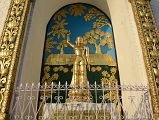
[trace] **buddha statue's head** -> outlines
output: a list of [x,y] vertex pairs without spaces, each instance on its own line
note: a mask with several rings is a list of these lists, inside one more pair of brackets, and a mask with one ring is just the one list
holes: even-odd
[[79,45],[83,45],[83,41],[84,42],[82,37],[77,37],[76,41],[76,45],[81,46]]

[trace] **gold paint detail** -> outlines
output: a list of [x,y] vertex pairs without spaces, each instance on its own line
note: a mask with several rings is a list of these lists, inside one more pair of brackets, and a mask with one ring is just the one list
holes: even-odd
[[[75,55],[73,54],[62,54],[64,55],[58,54],[53,54],[49,55],[46,61],[45,65],[71,65],[73,64],[75,59]],[[90,65],[102,65],[115,66],[117,65],[116,62],[113,57],[109,54],[91,54],[90,53],[89,58]]]
[[81,16],[83,13],[84,15],[84,13],[86,9],[86,7],[85,6],[81,4],[76,4],[78,5],[70,5],[69,11],[71,15],[77,16]]
[[91,8],[87,11],[89,12],[84,16],[84,18],[86,22],[91,20],[97,17],[98,17],[95,21],[94,23],[93,21],[93,28],[101,28],[105,26],[107,26],[111,28],[112,28],[112,25],[107,21],[109,21],[102,12],[98,10],[95,8]]
[[91,67],[91,71],[94,72],[99,72],[103,69],[99,66],[95,67]]
[[73,66],[73,73],[71,82],[70,87],[72,88],[68,93],[68,98],[66,100],[67,103],[85,102],[92,102],[91,97],[92,96],[88,86],[87,70],[87,68],[90,72],[89,51],[88,47],[84,45],[84,41],[83,41],[82,37],[77,37],[76,44],[72,44],[70,41],[69,34],[67,37],[67,42],[74,51],[75,61],[74,59]]
[[150,91],[152,103],[152,106],[154,115],[154,119],[157,120],[159,117],[159,98],[158,94],[157,87],[159,88],[159,84],[157,82],[159,79],[158,75],[159,71],[159,39],[157,27],[155,23],[154,17],[151,9],[149,0],[130,0],[134,14],[134,18],[135,18],[138,30],[138,32],[141,43],[146,69],[147,74],[148,78]]
[[12,0],[10,6],[6,20],[2,33],[0,41],[0,120],[6,120],[9,109],[10,102],[12,94],[15,77],[17,66],[20,54],[20,50],[23,37],[24,33],[25,26],[28,13],[30,6],[30,0]]
[[[88,110],[90,111],[86,110],[81,110],[83,111],[79,110],[81,111],[77,110],[67,110],[66,114],[65,111],[61,110],[54,110],[52,114],[52,120],[56,120],[58,118],[61,120],[66,118],[68,120],[72,120],[72,116],[75,116],[74,120],[80,120],[80,119],[84,120],[88,120],[88,114],[89,116],[91,119],[91,120],[95,120],[96,119],[96,115],[94,114],[94,110]],[[111,120],[111,115],[110,111],[106,110],[97,110],[98,116],[101,116],[97,119],[99,120],[103,120],[105,119],[107,120]],[[60,115],[60,116],[57,115],[61,114]],[[82,118],[81,116],[82,113]]]
[[63,18],[66,18],[69,12],[64,9],[63,9],[59,11],[55,14],[54,19],[55,20],[59,21]]
[[101,45],[102,46],[108,45],[108,49],[112,49],[113,47],[113,38],[111,34],[112,33],[106,32],[106,33],[100,29],[92,29],[83,36],[84,42],[86,44],[90,44],[94,45],[96,49],[95,53],[100,54],[102,53],[101,49]]
[[68,25],[68,22],[65,21],[65,19],[61,19],[63,20],[56,21],[56,24],[52,26],[52,28],[51,32],[50,32],[46,35],[50,36],[49,35],[55,36],[56,34],[58,39],[62,37],[62,38],[66,38],[66,36],[68,32],[69,31],[65,29],[65,26]]

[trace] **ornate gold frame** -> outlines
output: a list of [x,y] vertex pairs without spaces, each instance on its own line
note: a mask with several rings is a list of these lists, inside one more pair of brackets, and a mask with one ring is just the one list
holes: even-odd
[[11,98],[14,84],[16,72],[17,67],[19,59],[21,47],[21,45],[23,38],[25,27],[27,17],[30,5],[30,0],[11,0],[11,2],[8,13],[2,33],[0,41],[0,86],[0,120],[4,120],[8,119],[8,115]]
[[[12,93],[14,84],[15,76],[20,54],[20,50],[23,37],[25,28],[26,21],[28,13],[30,6],[30,0],[11,0],[11,2],[10,6],[4,27],[1,37],[0,42],[0,96],[0,120],[5,120],[7,119],[10,103]],[[159,46],[157,29],[153,15],[150,6],[149,0],[128,0],[131,2],[133,11],[137,26],[143,52],[147,74],[149,82],[150,91],[152,100],[153,111],[154,115],[154,119],[159,119],[159,102],[156,82],[154,81],[159,80],[159,72],[158,51],[156,47]]]
[[158,94],[156,81],[159,80],[159,53],[158,49],[159,43],[159,39],[157,26],[150,6],[150,0],[129,0],[131,3],[137,27],[140,40],[143,53],[143,56],[146,68],[147,76],[148,76],[149,86],[151,97],[153,113],[154,116],[153,116],[155,120],[158,120],[159,118],[159,98]]

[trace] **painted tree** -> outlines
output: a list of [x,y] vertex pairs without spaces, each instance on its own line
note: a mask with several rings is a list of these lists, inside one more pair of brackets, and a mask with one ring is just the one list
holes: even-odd
[[93,28],[101,28],[105,26],[107,26],[111,28],[112,27],[109,20],[108,21],[108,17],[107,19],[104,14],[102,12],[95,8],[91,8],[87,11],[89,12],[84,16],[85,21],[89,21],[93,19],[95,19],[95,22],[93,22]]
[[[64,52],[64,47],[67,47],[66,40],[62,40],[60,43],[60,38],[61,39],[66,39],[66,36],[69,31],[66,29],[65,28],[66,24],[67,26],[68,24],[63,18],[61,21],[61,17],[57,16],[58,21],[55,22],[57,23],[53,25],[51,30],[48,34],[48,37],[52,37],[47,39],[55,38],[54,37],[56,36],[57,37],[57,41],[59,41],[59,42],[54,42],[56,41],[52,42],[49,42],[51,43],[47,46],[53,46],[51,47],[54,48],[55,44],[58,44],[56,48],[56,49],[60,51],[60,54],[63,54]],[[66,14],[64,13],[62,14],[63,13],[60,13],[64,16]],[[50,47],[47,49],[49,50]]]
[[58,45],[57,48],[58,51],[59,49],[60,53],[60,54],[64,54],[64,48],[68,46],[66,40],[61,41]]
[[51,49],[55,48],[55,45],[58,43],[52,39],[54,38],[47,38],[45,47],[45,51],[49,53],[51,53]]
[[108,48],[111,49],[112,47],[112,35],[109,33],[108,32],[106,33],[103,31],[99,29],[95,29],[94,31],[94,29],[86,33],[83,37],[84,40],[89,44],[91,44],[95,46],[96,50],[95,54],[96,53],[97,54],[101,54],[102,53],[101,50],[101,46],[106,46],[104,45],[108,44]]

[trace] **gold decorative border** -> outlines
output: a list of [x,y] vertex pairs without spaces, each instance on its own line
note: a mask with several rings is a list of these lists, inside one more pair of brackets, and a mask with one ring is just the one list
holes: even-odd
[[0,120],[6,120],[8,116],[9,108],[12,94],[13,90],[14,83],[16,71],[19,59],[20,53],[21,44],[22,42],[25,28],[26,22],[27,17],[30,6],[30,0],[11,0],[11,2],[8,13],[2,33],[0,40]]
[[157,32],[158,32],[157,28],[150,6],[150,1],[148,0],[129,0],[131,3],[134,15],[134,17],[136,21],[138,32],[142,48],[143,54],[144,59],[146,68],[147,76],[148,76],[149,86],[151,97],[153,113],[154,116],[153,116],[155,120],[158,120],[159,118],[159,98],[157,88],[157,82],[155,81],[159,80],[159,38]]
[[[19,59],[21,44],[23,37],[26,21],[30,5],[30,0],[11,0],[11,2],[7,17],[3,31],[0,40],[0,120],[6,120],[9,109],[10,101],[13,89],[13,85],[14,83],[17,66]],[[159,118],[159,102],[157,90],[157,86],[155,81],[157,80],[159,81],[159,51],[157,46],[159,46],[158,38],[157,29],[150,7],[149,0],[130,0],[133,9],[134,15],[136,22],[141,43],[143,51],[148,78],[149,82],[150,90],[152,101],[153,110],[154,114],[154,118],[157,119]]]

